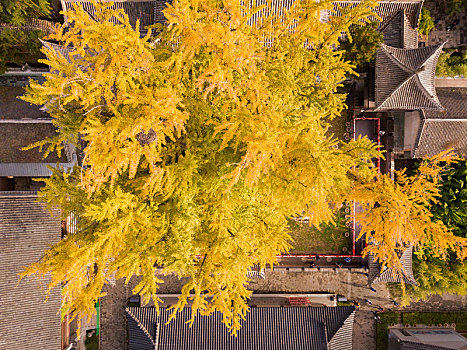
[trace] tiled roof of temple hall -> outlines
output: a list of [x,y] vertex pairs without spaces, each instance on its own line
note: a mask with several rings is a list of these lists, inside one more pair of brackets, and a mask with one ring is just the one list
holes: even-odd
[[306,349],[313,350],[352,350],[352,330],[355,311],[355,307],[291,307],[287,308],[271,307],[251,308],[236,337],[231,336],[226,327],[222,322],[223,316],[217,312],[208,317],[204,316],[197,316],[191,328],[186,322],[190,319],[191,310],[186,309],[177,314],[176,319],[167,324],[171,312],[164,308],[160,308],[160,316],[154,308],[148,308],[128,307],[126,311],[128,323],[129,350],[153,350],[156,345],[159,350],[196,350],[200,349],[237,350],[287,349],[292,350]]

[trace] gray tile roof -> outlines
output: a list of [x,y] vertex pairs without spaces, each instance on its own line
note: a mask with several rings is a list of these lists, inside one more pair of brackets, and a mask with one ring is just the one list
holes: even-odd
[[444,43],[438,45],[414,49],[403,49],[391,47],[383,44],[376,54],[376,110],[414,110],[418,109],[435,110],[444,110],[437,97],[434,83],[435,71],[438,58]]
[[43,155],[37,147],[26,151],[20,150],[24,147],[46,138],[51,138],[56,136],[56,127],[50,122],[31,120],[27,122],[13,120],[8,122],[4,121],[0,121],[0,176],[27,177],[44,177],[51,176],[52,172],[48,167],[56,167],[58,162],[60,167],[64,170],[71,169],[76,161],[75,148],[69,145],[66,146],[59,157],[56,152],[51,153],[44,160]]
[[425,117],[427,119],[467,119],[467,88],[436,88],[436,93],[441,104],[445,110],[443,111],[424,111]]
[[[52,175],[52,170],[48,167],[57,168],[57,163],[0,163],[0,176],[5,177],[48,177]],[[69,171],[72,167],[73,169],[74,163],[63,163],[59,164],[59,168],[65,171]]]
[[395,272],[393,268],[388,268],[381,273],[381,264],[375,260],[372,254],[369,255],[369,270],[368,274],[369,284],[372,285],[373,283],[384,282],[402,282],[403,279],[405,283],[413,285],[417,285],[417,284],[413,275],[412,262],[413,247],[410,246],[404,250],[400,256],[400,261],[402,264],[403,272],[402,270],[403,276]]
[[[424,343],[415,342],[407,341],[401,341],[399,345],[400,346],[399,350],[454,350],[457,348],[436,345],[432,345]],[[465,350],[465,348],[461,348],[457,350]]]
[[17,97],[25,94],[25,91],[23,87],[4,86],[0,86],[0,120],[7,119],[21,119],[25,118],[32,119],[50,119],[49,115],[45,112],[40,110],[40,106],[30,104],[17,98]]
[[[165,19],[161,11],[165,7],[165,3],[170,2],[166,0],[131,0],[127,1],[117,0],[111,8],[114,9],[122,9],[129,17],[130,22],[133,26],[139,18],[140,22],[140,30],[144,32],[144,27],[158,23],[164,23]],[[95,13],[95,9],[90,1],[82,0],[61,0],[62,8],[64,10],[73,9],[73,4],[80,4],[84,9],[87,12],[93,16]],[[115,18],[113,23],[119,23]]]
[[430,119],[424,119],[421,124],[418,141],[413,153],[413,158],[421,158],[425,156],[433,156],[442,151],[452,148],[459,154],[467,155],[467,119],[461,120]]
[[[415,29],[418,25],[418,22],[421,10],[423,4],[423,0],[417,1],[410,0],[408,1],[378,1],[379,6],[374,9],[378,16],[380,16],[382,20],[379,25],[380,29],[384,28],[393,18],[396,15],[402,11],[406,14],[408,20],[411,27]],[[362,1],[337,1],[333,4],[339,5],[344,8],[348,6],[355,6]],[[337,15],[339,12],[336,5]]]
[[53,217],[42,205],[36,202],[35,192],[0,192],[0,274],[1,278],[0,289],[0,349],[60,349],[60,288],[53,288],[46,304],[44,291],[50,281],[49,275],[40,279],[41,287],[34,278],[25,278],[17,287],[18,279],[18,273],[22,272],[24,267],[39,260],[45,251],[50,245],[58,242],[60,238],[60,220],[58,216]]
[[438,153],[447,149],[452,148],[459,154],[467,155],[467,88],[437,88],[436,90],[440,103],[445,107],[445,111],[423,111],[422,116],[423,116],[418,133],[417,141],[412,153],[413,158],[421,158],[425,156],[433,156]]
[[69,60],[69,55],[74,49],[74,47],[70,46],[64,47],[66,46],[56,44],[54,43],[39,39],[43,46],[48,49],[56,51],[59,54],[68,60]]
[[44,20],[33,18],[26,20],[26,22],[20,26],[15,25],[7,23],[0,23],[0,34],[5,29],[16,30],[20,30],[23,32],[28,33],[32,31],[40,30],[45,35],[49,35],[53,33],[55,28],[55,23],[51,21]]
[[131,307],[126,309],[128,324],[129,350],[143,350],[156,348],[160,350],[198,350],[209,349],[224,350],[228,349],[243,350],[279,349],[300,350],[306,349],[313,350],[352,350],[352,337],[353,319],[355,311],[354,307],[326,307],[252,308],[247,314],[242,327],[238,332],[236,338],[231,336],[222,322],[222,315],[217,312],[208,317],[204,316],[197,316],[191,329],[186,323],[190,316],[191,310],[183,310],[170,324],[166,323],[171,312],[161,307],[159,317],[155,308],[141,308]]
[[22,148],[43,139],[53,137],[57,135],[55,126],[51,123],[0,123],[0,164],[5,163],[55,163],[57,162],[64,163],[68,162],[64,151],[59,158],[55,152],[43,159],[43,154],[36,148],[26,151],[19,150]]
[[418,48],[418,32],[416,28],[412,27],[408,18],[404,10],[400,10],[390,19],[388,19],[384,26],[380,29],[383,34],[384,40],[384,44],[394,47],[399,48]]

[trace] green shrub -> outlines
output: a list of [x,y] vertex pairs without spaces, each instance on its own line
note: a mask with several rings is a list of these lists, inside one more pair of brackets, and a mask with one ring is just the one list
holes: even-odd
[[0,3],[0,22],[12,24],[16,26],[20,26],[24,24],[28,19],[33,18],[37,18],[48,19],[51,13],[51,8],[49,0],[2,0]]
[[467,50],[462,52],[451,52],[453,53],[446,52],[442,52],[439,57],[436,69],[436,75],[442,77],[451,77],[460,76],[467,77]]
[[381,319],[381,323],[376,323],[376,340],[377,350],[386,350],[388,347],[388,326],[398,324],[399,322],[399,313],[395,312],[386,312],[384,313],[380,313],[379,315]]
[[467,330],[467,312],[409,312],[402,314],[402,323],[412,325],[414,326],[419,324],[428,325],[433,325],[456,324],[456,330],[461,330],[459,331]]
[[28,32],[26,32],[20,29],[13,29],[5,28],[0,33],[0,74],[4,72],[8,63],[12,64],[23,65],[26,63],[31,64],[37,63],[37,60],[46,57],[40,52],[41,44],[38,39],[44,36],[41,30],[35,30]]
[[453,15],[459,13],[466,10],[467,8],[467,0],[451,0],[448,5],[449,11],[449,15]]
[[86,350],[99,350],[99,345],[98,336],[95,331],[91,337],[86,336],[85,342],[85,346]]

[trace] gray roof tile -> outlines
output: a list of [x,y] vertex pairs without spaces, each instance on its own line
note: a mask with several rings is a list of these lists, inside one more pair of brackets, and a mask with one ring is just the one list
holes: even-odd
[[55,151],[49,155],[43,160],[43,155],[37,147],[26,151],[20,149],[43,139],[57,136],[56,127],[51,123],[13,123],[0,123],[0,164],[5,163],[67,163],[66,153],[62,151],[60,158]]
[[467,155],[467,88],[437,88],[436,90],[440,103],[445,107],[445,111],[423,111],[422,115],[423,119],[420,125],[417,142],[413,152],[413,158],[421,158],[425,156],[432,156],[447,149],[452,148],[459,154]]
[[394,47],[399,48],[418,48],[418,34],[417,29],[412,27],[408,18],[404,10],[400,10],[390,19],[385,24],[381,29],[384,37],[384,44]]
[[[116,0],[111,8],[114,9],[123,9],[128,16],[131,24],[134,25],[139,18],[140,22],[140,30],[143,30],[147,26],[152,25],[155,23],[164,23],[165,19],[163,15],[160,11],[166,6],[164,4],[171,1],[153,0],[132,0],[128,1]],[[76,0],[61,0],[63,10],[73,9],[73,4],[80,4],[89,14],[94,15],[96,10],[90,1]],[[115,18],[114,23],[119,23]]]
[[0,308],[1,312],[0,325],[0,349],[60,349],[60,288],[53,288],[46,304],[44,292],[50,280],[49,274],[40,279],[41,286],[34,278],[25,278],[17,287],[18,275],[26,266],[39,260],[49,245],[59,242],[61,231],[58,212],[54,211],[55,217],[51,216],[48,210],[35,201],[34,193],[0,192],[0,273],[1,277],[0,290]]
[[137,350],[154,349],[155,345],[159,350],[190,350],[215,349],[220,350],[231,349],[242,350],[253,349],[257,350],[266,349],[293,349],[325,350],[329,349],[338,350],[350,350],[352,346],[352,335],[354,307],[325,307],[252,308],[246,315],[246,319],[235,337],[231,336],[222,322],[222,315],[217,312],[208,317],[204,316],[197,316],[191,329],[186,323],[190,316],[191,310],[184,310],[178,314],[176,319],[167,324],[168,318],[171,312],[161,307],[159,317],[155,308],[126,308],[128,322],[129,350]]
[[[5,177],[13,176],[14,177],[48,177],[52,175],[52,170],[48,167],[56,168],[58,163],[0,163],[0,176]],[[73,167],[75,163],[60,163],[59,167],[65,171],[67,171]]]
[[420,128],[420,134],[418,142],[413,155],[414,158],[421,158],[425,156],[433,156],[447,149],[452,148],[459,154],[467,155],[467,119],[461,120],[427,119],[422,121]]
[[467,88],[436,88],[436,93],[441,104],[445,109],[444,111],[424,111],[425,117],[427,119],[467,119]]
[[4,86],[0,86],[0,120],[5,119],[50,119],[49,115],[45,111],[40,110],[40,106],[30,104],[27,102],[18,99],[18,97],[24,95],[25,91],[23,87]]
[[[380,29],[386,26],[393,18],[397,14],[401,11],[405,13],[408,19],[409,23],[412,28],[416,28],[418,25],[418,21],[423,3],[423,1],[416,1],[410,0],[408,1],[378,1],[379,6],[374,9],[376,13],[380,16],[382,20],[379,25]],[[362,1],[337,1],[333,4],[337,4],[344,8],[348,6],[355,6]]]

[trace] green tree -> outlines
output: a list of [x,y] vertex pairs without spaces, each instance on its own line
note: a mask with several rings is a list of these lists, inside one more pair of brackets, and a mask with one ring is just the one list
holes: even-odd
[[45,19],[49,18],[51,11],[50,3],[49,0],[3,0],[0,4],[0,22],[11,24],[18,26],[24,25],[28,19],[33,18],[41,18]]
[[428,35],[434,27],[434,23],[429,11],[427,8],[423,7],[421,11],[421,12],[418,25],[418,32],[420,36],[424,35],[427,37]]
[[399,287],[396,292],[400,297],[403,305],[407,305],[412,301],[424,300],[432,295],[441,295],[445,293],[452,293],[460,295],[467,295],[467,265],[457,260],[455,256],[450,256],[446,261],[431,257],[427,251],[426,258],[421,258],[415,255],[413,259],[413,268],[414,276],[418,284],[417,286],[408,285],[406,289],[406,293],[402,294]]
[[443,51],[440,55],[438,61],[436,69],[436,75],[440,77],[451,77],[460,76],[467,77],[467,50],[457,52],[451,52],[451,53]]
[[462,237],[467,237],[467,162],[465,159],[461,159],[456,162],[451,164],[442,174],[440,191],[441,199],[438,203],[433,203],[430,210],[436,220],[441,220],[446,226],[450,228],[455,235]]
[[[401,296],[404,304],[408,304],[411,299],[416,300],[425,299],[432,294],[455,293],[461,295],[467,294],[467,265],[457,259],[456,253],[448,252],[446,259],[441,260],[432,254],[433,241],[428,241],[422,249],[413,256],[413,270],[418,286],[407,286],[407,293]],[[439,178],[440,188],[439,199],[426,204],[432,214],[434,220],[443,222],[451,231],[454,235],[465,238],[467,233],[467,161],[463,159],[457,159],[448,166],[444,166]]]
[[44,37],[44,36],[41,30],[36,30],[26,31],[8,28],[4,28],[0,33],[0,75],[6,70],[6,64],[11,63],[21,65],[27,63],[34,63],[41,59],[45,58],[41,51],[41,44],[39,39]]
[[448,5],[449,11],[449,15],[453,15],[461,12],[466,10],[467,8],[467,0],[451,0]]
[[454,153],[447,151],[428,159],[423,160],[414,174],[410,175],[405,174],[405,170],[395,172],[396,180],[392,181],[389,174],[381,174],[376,181],[356,185],[353,190],[355,194],[354,199],[362,206],[362,211],[356,214],[356,218],[361,226],[360,237],[365,236],[370,243],[365,249],[364,254],[372,254],[381,263],[382,268],[389,267],[395,268],[395,274],[401,273],[402,265],[396,252],[398,248],[412,245],[416,248],[420,257],[428,256],[445,260],[452,256],[461,261],[467,257],[467,239],[455,236],[452,231],[441,220],[437,220],[430,211],[431,207],[435,205],[443,205],[443,197],[441,197],[441,176],[446,166],[458,160]]
[[[425,258],[415,258],[413,267],[414,269],[414,275],[419,285],[417,286],[411,286],[407,289],[408,293],[408,297],[417,300],[426,298],[432,294],[455,293],[461,295],[467,294],[467,265],[457,260],[455,254],[449,254],[448,259],[442,260],[432,257],[429,244],[424,250],[426,251]],[[460,237],[467,237],[467,160],[463,159],[459,159],[443,171],[440,181],[441,185],[440,190],[441,200],[437,203],[433,203],[430,209],[435,220],[441,220],[456,235]]]
[[377,50],[383,41],[383,34],[378,31],[378,21],[373,21],[364,25],[358,24],[351,26],[350,30],[350,34],[341,44],[340,48],[345,51],[344,56],[345,60],[351,62],[356,66],[358,71],[360,71],[364,68],[364,64],[373,60]]
[[49,18],[51,11],[49,0],[3,0],[0,4],[0,24],[4,24],[0,28],[0,74],[5,73],[7,63],[22,65],[26,63],[36,63],[38,59],[45,58],[40,51],[41,44],[38,39],[44,37],[43,32],[38,28],[34,29],[27,23],[31,19],[41,18],[45,19]]

